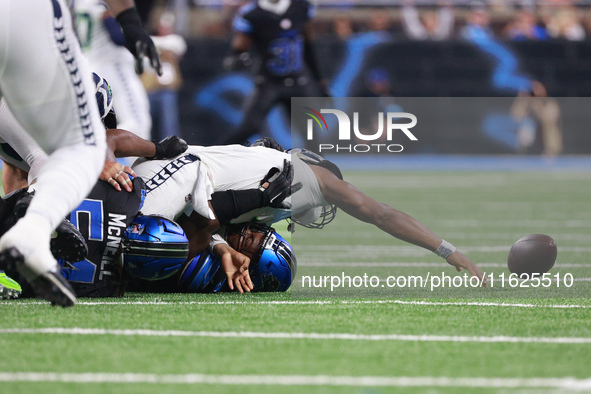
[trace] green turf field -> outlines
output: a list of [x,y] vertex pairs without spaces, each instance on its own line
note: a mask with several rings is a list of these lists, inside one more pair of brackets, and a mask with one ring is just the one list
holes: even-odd
[[363,290],[331,297],[331,292],[300,288],[302,274],[374,274],[382,279],[390,275],[457,274],[437,256],[396,240],[341,213],[325,231],[298,229],[292,238],[299,265],[298,279],[288,294],[159,295],[130,293],[123,299],[82,299],[76,307],[66,310],[52,308],[39,300],[0,301],[0,348],[0,393],[126,392],[135,393],[190,392],[215,393],[355,393],[372,394],[396,392],[536,392],[591,391],[591,271],[590,188],[589,172],[514,173],[375,172],[346,174],[346,179],[370,195],[416,217],[494,275],[504,273],[508,249],[519,237],[532,233],[547,233],[558,243],[558,260],[551,273],[571,274],[575,280],[572,287],[540,289],[503,286],[498,281],[493,289],[449,289],[435,294],[410,288]]

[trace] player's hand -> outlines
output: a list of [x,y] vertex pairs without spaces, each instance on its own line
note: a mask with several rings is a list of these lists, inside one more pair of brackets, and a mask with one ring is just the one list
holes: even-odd
[[456,251],[447,258],[447,262],[451,265],[455,267],[458,272],[462,271],[462,269],[466,269],[473,276],[478,277],[483,286],[486,287],[487,283],[486,279],[483,275],[482,270],[478,267],[467,257],[458,251]]
[[269,206],[275,208],[289,209],[290,205],[283,201],[288,197],[302,188],[302,184],[299,183],[292,185],[294,173],[292,164],[285,158],[283,165],[283,170],[281,171],[275,167],[270,170],[260,183],[259,189],[263,192],[263,202],[264,206]]
[[154,142],[156,151],[155,156],[147,159],[152,160],[157,160],[173,158],[183,153],[188,149],[188,145],[186,141],[181,138],[177,136],[169,136],[158,142]]
[[130,192],[133,191],[133,184],[129,176],[130,175],[136,178],[137,174],[129,167],[116,162],[109,161],[107,160],[101,173],[98,179],[107,182],[114,188],[118,191],[122,190],[121,185],[126,191]]
[[136,70],[139,74],[143,73],[143,57],[148,57],[151,65],[160,77],[162,74],[162,68],[159,56],[155,44],[143,28],[138,14],[134,7],[121,12],[116,18],[117,22],[121,25],[125,39],[125,46],[134,56],[136,60]]
[[216,245],[214,248],[214,253],[221,257],[221,264],[226,274],[228,280],[228,284],[231,290],[237,289],[242,295],[245,291],[250,292],[254,287],[249,274],[249,269],[250,259],[246,256],[238,252],[227,244],[222,243]]

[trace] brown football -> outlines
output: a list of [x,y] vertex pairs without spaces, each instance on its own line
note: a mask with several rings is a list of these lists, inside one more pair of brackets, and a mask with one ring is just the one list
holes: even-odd
[[554,266],[557,255],[557,247],[555,241],[549,236],[542,234],[531,234],[517,240],[510,250],[507,260],[509,271],[520,276],[523,275],[530,278],[547,272]]

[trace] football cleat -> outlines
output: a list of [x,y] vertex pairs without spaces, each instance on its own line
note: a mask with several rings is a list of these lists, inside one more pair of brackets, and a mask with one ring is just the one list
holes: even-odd
[[67,219],[63,219],[56,229],[51,234],[50,248],[51,252],[56,259],[61,259],[72,262],[84,260],[88,254],[88,247],[85,239],[78,229]]
[[25,264],[25,260],[22,254],[14,247],[9,247],[0,253],[0,264],[9,267],[9,269],[15,268],[26,278],[32,278],[27,280],[37,296],[46,300],[50,301],[52,305],[58,305],[64,307],[68,307],[73,306],[76,302],[76,297],[72,288],[65,278],[59,272],[57,265],[51,270],[36,274],[30,267]]
[[19,297],[22,292],[22,289],[19,283],[14,280],[8,276],[4,273],[6,272],[0,271],[0,300],[7,299],[15,299]]
[[[57,259],[61,259],[72,262],[84,260],[88,254],[88,247],[86,241],[80,232],[69,220],[64,218],[55,230],[51,233],[50,248],[53,256]],[[33,197],[33,194],[28,193],[16,202],[14,210],[15,216],[19,219],[24,216]]]

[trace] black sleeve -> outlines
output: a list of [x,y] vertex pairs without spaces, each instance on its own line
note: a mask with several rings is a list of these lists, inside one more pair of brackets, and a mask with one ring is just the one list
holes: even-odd
[[264,206],[263,192],[257,189],[250,189],[246,190],[231,190],[220,192],[216,192],[212,194],[211,203],[214,212],[221,226],[228,223],[233,219],[236,218],[245,213]]

